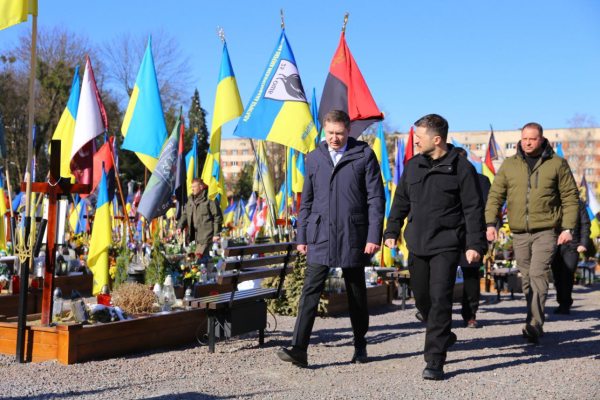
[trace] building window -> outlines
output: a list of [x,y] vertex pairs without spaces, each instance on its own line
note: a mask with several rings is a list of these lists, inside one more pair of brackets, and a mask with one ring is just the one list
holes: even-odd
[[579,143],[575,141],[570,141],[572,142],[568,142],[568,147],[571,148],[577,148],[579,147]]
[[585,144],[585,148],[594,148],[594,142],[592,141],[586,141]]
[[236,161],[232,161],[231,164],[231,166],[238,166],[238,162]]
[[575,175],[573,176],[577,175],[578,171],[575,169],[571,169],[572,175]]
[[238,153],[238,151],[236,150],[232,150],[231,153],[231,155],[237,155]]
[[242,164],[240,165],[245,166],[249,164],[249,162],[247,161],[242,161]]
[[553,142],[552,145],[553,149],[556,150],[558,146],[558,143],[557,142]]
[[484,143],[480,143],[476,144],[476,150],[481,150],[485,151],[487,147],[488,146]]
[[594,175],[594,169],[592,168],[586,168],[585,171],[585,175],[587,176]]
[[511,150],[516,149],[516,143],[506,143],[506,148],[507,150]]
[[223,167],[227,167],[228,164],[227,161],[223,161]]
[[592,155],[585,155],[585,162],[593,162],[594,160],[594,156]]
[[568,161],[574,163],[578,162],[579,159],[578,156],[574,155],[570,155],[568,158]]
[[249,150],[242,150],[242,153],[240,154],[245,155],[249,155]]
[[233,178],[237,178],[238,174],[239,173],[234,173],[236,172],[232,173],[231,174],[232,179]]

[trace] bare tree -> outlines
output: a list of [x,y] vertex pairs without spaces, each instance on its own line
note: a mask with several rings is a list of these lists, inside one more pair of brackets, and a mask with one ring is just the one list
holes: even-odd
[[[571,119],[567,120],[567,124],[571,130],[567,140],[568,144],[565,155],[576,179],[578,185],[587,168],[594,168],[595,163],[594,158],[595,147],[593,144],[594,138],[589,128],[597,126],[595,119],[590,115],[576,113]],[[587,159],[589,156],[590,160]]]
[[[182,50],[177,39],[160,28],[159,30],[152,32],[152,51],[163,107],[165,113],[178,107],[190,95],[185,91],[190,85],[191,79],[189,71],[191,63],[189,56]],[[102,54],[107,66],[107,75],[110,81],[116,85],[125,95],[130,96],[134,88],[137,75],[147,44],[150,34],[146,33],[135,36],[128,33],[117,37],[104,44]],[[129,100],[128,96],[125,103]]]

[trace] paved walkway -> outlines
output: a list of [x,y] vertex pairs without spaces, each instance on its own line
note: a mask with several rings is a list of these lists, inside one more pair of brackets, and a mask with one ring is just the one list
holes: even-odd
[[0,397],[39,396],[58,398],[77,396],[88,398],[286,398],[294,399],[336,398],[492,398],[496,399],[533,398],[598,399],[600,394],[600,286],[576,287],[574,307],[570,316],[555,316],[551,312],[556,306],[553,290],[547,303],[549,312],[541,345],[533,346],[520,336],[520,327],[523,322],[525,303],[522,295],[496,303],[494,295],[484,295],[478,318],[484,328],[476,330],[463,328],[458,304],[454,308],[454,328],[459,340],[449,353],[445,381],[422,381],[424,326],[414,318],[414,303],[410,302],[407,311],[400,311],[399,301],[372,312],[368,349],[371,362],[362,366],[347,363],[353,354],[348,317],[318,319],[309,353],[309,369],[300,369],[279,361],[274,353],[279,346],[289,344],[295,318],[278,317],[276,331],[268,335],[264,348],[257,348],[255,339],[234,340],[217,345],[217,353],[209,354],[206,348],[195,346],[173,351],[140,354],[124,358],[91,362],[70,366],[51,363],[17,365],[11,358],[0,356]]

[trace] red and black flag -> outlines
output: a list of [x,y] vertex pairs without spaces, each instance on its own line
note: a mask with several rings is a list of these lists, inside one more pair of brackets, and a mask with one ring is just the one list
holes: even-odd
[[93,172],[92,191],[89,196],[85,197],[85,200],[89,206],[95,209],[98,198],[100,186],[100,182],[102,177],[102,168],[103,164],[106,172],[106,180],[108,191],[108,198],[113,199],[115,194],[116,184],[115,167],[113,161],[113,157],[111,153],[113,148],[114,136],[113,136],[93,155]]
[[351,136],[356,138],[361,135],[363,131],[375,122],[383,120],[383,114],[378,108],[360,71],[345,41],[345,33],[342,32],[339,44],[331,63],[329,73],[323,91],[319,111],[319,120],[322,127],[325,115],[329,112],[335,110],[343,110],[349,114],[351,122]]
[[184,146],[184,129],[185,127],[183,121],[181,121],[179,143],[177,159],[175,182],[175,194],[177,201],[177,214],[176,219],[179,220],[187,199],[187,185],[186,178],[187,180]]

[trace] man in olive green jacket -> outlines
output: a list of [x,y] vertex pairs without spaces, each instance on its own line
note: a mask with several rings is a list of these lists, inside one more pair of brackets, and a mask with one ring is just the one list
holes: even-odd
[[487,239],[494,242],[497,238],[496,224],[501,208],[507,200],[508,220],[514,239],[514,248],[517,265],[522,275],[522,286],[527,302],[527,315],[523,333],[531,342],[537,343],[543,334],[544,308],[548,290],[548,276],[549,266],[557,246],[571,241],[578,216],[579,207],[577,186],[567,162],[555,154],[547,139],[543,137],[543,128],[538,123],[529,123],[523,127],[521,139],[517,146],[517,154],[506,159],[497,173],[490,191],[486,208]]
[[219,240],[219,235],[222,229],[223,219],[222,212],[217,201],[209,199],[207,193],[207,186],[202,182],[200,178],[195,178],[192,182],[192,195],[190,195],[185,206],[178,224],[177,234],[179,235],[184,228],[188,226],[188,240],[195,240],[196,246],[195,252],[207,256],[212,243]]

